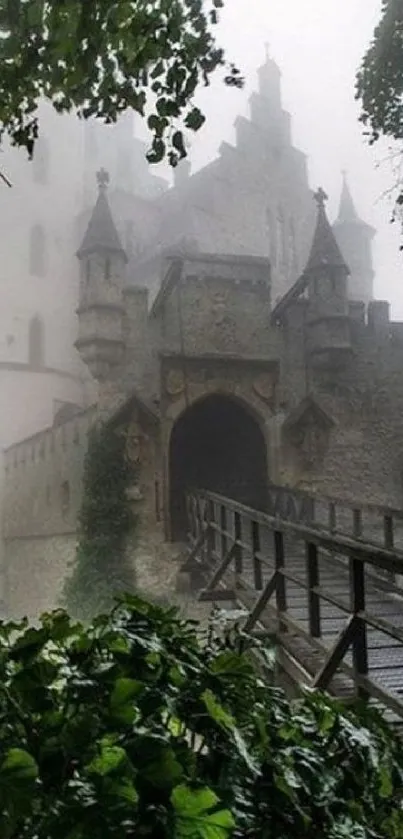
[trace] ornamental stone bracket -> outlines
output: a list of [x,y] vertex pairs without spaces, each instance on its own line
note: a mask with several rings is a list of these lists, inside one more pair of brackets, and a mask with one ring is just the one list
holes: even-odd
[[285,440],[295,448],[304,468],[311,469],[316,467],[322,462],[329,444],[329,435],[335,424],[333,420],[318,404],[312,397],[307,397],[300,404],[289,416],[284,422],[282,431]]
[[182,369],[176,368],[170,368],[165,375],[165,379],[164,384],[167,395],[172,399],[180,398],[185,388],[185,375]]
[[275,375],[271,372],[263,372],[254,379],[252,387],[257,396],[264,402],[268,404],[272,404],[275,398],[276,382]]

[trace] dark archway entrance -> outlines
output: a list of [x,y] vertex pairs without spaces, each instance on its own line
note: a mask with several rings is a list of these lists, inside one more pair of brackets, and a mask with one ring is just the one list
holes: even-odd
[[169,452],[171,537],[175,541],[183,539],[186,534],[186,491],[193,487],[217,492],[259,509],[265,509],[268,478],[266,443],[258,422],[251,415],[237,400],[221,395],[211,395],[199,401],[186,410],[177,421],[172,432]]

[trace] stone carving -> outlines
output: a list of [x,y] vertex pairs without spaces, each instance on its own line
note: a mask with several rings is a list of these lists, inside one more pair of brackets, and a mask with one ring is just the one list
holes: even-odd
[[305,468],[312,468],[322,461],[328,444],[328,435],[327,430],[317,424],[313,416],[306,418],[305,422],[301,423],[300,428],[295,430],[294,437],[294,443],[298,449]]
[[165,381],[165,386],[167,394],[173,398],[180,396],[183,392],[185,387],[185,376],[183,371],[174,367],[173,369],[169,370],[166,376]]
[[213,339],[216,346],[221,347],[227,347],[232,345],[236,338],[236,328],[235,323],[228,309],[229,295],[229,290],[222,289],[220,290],[215,290],[211,292],[211,304],[210,308],[212,325]]
[[254,380],[253,384],[253,388],[256,394],[264,401],[269,403],[273,400],[275,391],[275,383],[274,378],[272,374],[267,372],[261,374]]
[[138,468],[141,464],[142,456],[142,437],[141,430],[137,422],[132,422],[127,429],[126,438],[126,455],[131,465]]
[[328,446],[330,430],[334,424],[332,419],[316,402],[312,397],[306,397],[291,414],[285,422],[283,428],[283,432],[288,440],[297,450],[304,468],[311,469],[317,466],[322,461]]

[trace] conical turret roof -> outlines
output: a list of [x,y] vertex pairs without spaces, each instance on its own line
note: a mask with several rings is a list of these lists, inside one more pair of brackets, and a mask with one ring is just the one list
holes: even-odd
[[111,212],[107,196],[107,189],[109,181],[109,174],[102,168],[97,174],[97,178],[99,190],[98,198],[96,203],[81,245],[77,253],[77,257],[81,258],[90,253],[102,253],[106,252],[120,254],[127,261],[126,254],[122,246]]
[[370,234],[374,235],[376,231],[373,227],[361,219],[357,212],[351,193],[345,172],[343,172],[343,182],[339,208],[338,215],[334,225],[336,228],[340,225],[359,225],[367,230]]
[[343,183],[339,208],[339,211],[336,223],[345,223],[358,221],[359,219],[348,184],[346,174],[343,172]]
[[350,273],[338,245],[332,228],[328,220],[325,208],[325,201],[328,199],[326,193],[320,188],[314,195],[318,208],[317,222],[311,249],[307,264],[304,273],[306,275],[325,267],[329,267],[338,268],[344,270],[346,274]]

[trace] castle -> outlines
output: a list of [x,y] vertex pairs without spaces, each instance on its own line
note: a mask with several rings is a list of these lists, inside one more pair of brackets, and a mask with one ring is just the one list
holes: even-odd
[[[372,228],[358,217],[346,180],[343,185],[339,214],[332,228],[326,215],[326,193],[309,189],[305,156],[292,145],[289,115],[282,109],[279,70],[269,56],[259,72],[259,88],[250,101],[250,119],[237,119],[235,146],[224,143],[216,160],[192,176],[187,160],[177,167],[173,189],[144,172],[135,189],[136,169],[130,154],[129,116],[117,129],[109,156],[119,144],[117,159],[104,158],[113,178],[103,167],[92,124],[84,132],[83,154],[92,178],[97,164],[98,196],[91,211],[87,205],[92,186],[86,175],[76,217],[68,204],[71,253],[59,252],[71,272],[74,250],[78,258],[77,283],[68,281],[59,321],[49,306],[49,327],[58,335],[60,358],[52,361],[52,370],[67,373],[75,387],[56,396],[49,390],[57,409],[47,421],[7,447],[4,458],[2,584],[4,609],[13,614],[35,614],[53,604],[75,547],[83,461],[88,431],[97,416],[127,430],[128,454],[137,466],[131,501],[141,515],[136,564],[143,587],[165,591],[173,576],[166,545],[185,538],[185,489],[194,485],[209,488],[263,508],[268,480],[338,497],[402,507],[403,324],[389,321],[389,303],[373,300]],[[37,320],[28,332],[33,377],[41,371]],[[54,302],[60,291],[58,284],[51,298]]]

